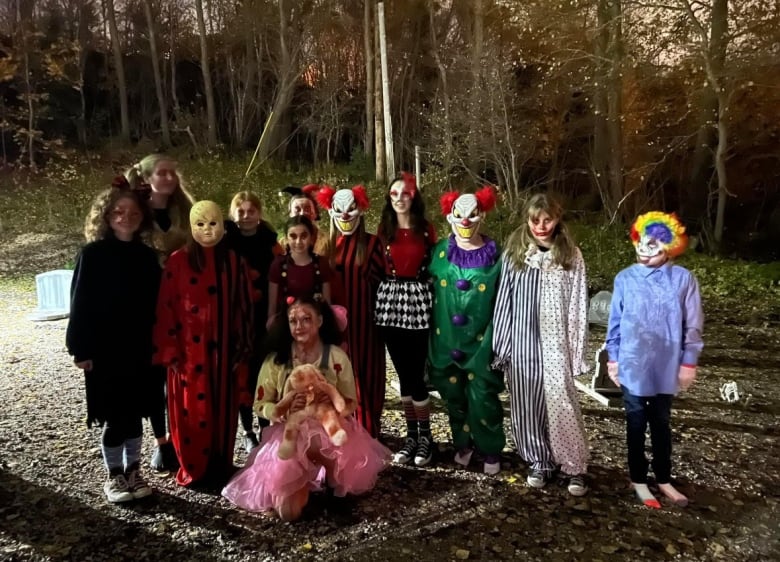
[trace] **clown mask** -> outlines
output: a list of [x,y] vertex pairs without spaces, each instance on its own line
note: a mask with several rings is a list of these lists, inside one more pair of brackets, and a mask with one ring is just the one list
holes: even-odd
[[477,197],[473,194],[463,194],[458,197],[452,206],[451,212],[445,217],[450,224],[455,237],[461,240],[469,240],[477,236],[482,222],[483,215],[480,211],[479,203]]
[[636,246],[637,259],[639,263],[648,267],[658,267],[667,261],[668,257],[664,244],[658,240],[647,235],[642,235]]
[[222,213],[220,209],[216,203],[209,201],[201,201],[192,206],[190,213],[190,223],[193,239],[200,245],[207,248],[212,247],[219,243],[222,239],[224,235],[224,223]]
[[335,192],[332,201],[332,205],[329,209],[329,213],[334,224],[341,234],[347,236],[352,235],[355,231],[359,223],[359,220],[363,213],[363,211],[356,200],[352,190],[348,189],[342,189]]

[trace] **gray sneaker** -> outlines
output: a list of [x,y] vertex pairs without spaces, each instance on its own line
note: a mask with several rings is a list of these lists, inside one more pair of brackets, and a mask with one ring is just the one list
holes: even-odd
[[120,473],[112,476],[109,476],[104,485],[104,491],[109,502],[114,503],[119,503],[131,501],[135,498],[131,492],[125,475]]
[[397,464],[408,464],[414,458],[418,443],[415,438],[411,436],[407,436],[405,440],[404,445],[393,457],[393,462]]
[[145,480],[142,475],[139,468],[137,466],[132,468],[128,471],[126,479],[129,490],[134,499],[140,499],[148,496],[153,493],[152,489]]

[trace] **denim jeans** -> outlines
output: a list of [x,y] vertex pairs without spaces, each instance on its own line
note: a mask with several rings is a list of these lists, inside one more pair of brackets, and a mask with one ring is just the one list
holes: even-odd
[[664,394],[648,397],[641,397],[632,395],[622,386],[627,426],[628,463],[631,481],[635,483],[647,483],[648,462],[645,456],[645,435],[648,424],[650,428],[652,455],[652,467],[657,482],[661,484],[670,483],[671,475],[671,452],[672,448],[670,423],[672,395]]

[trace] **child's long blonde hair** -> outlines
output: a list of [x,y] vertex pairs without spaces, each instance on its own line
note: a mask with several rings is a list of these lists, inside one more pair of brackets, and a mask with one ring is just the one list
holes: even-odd
[[260,198],[253,192],[246,190],[245,191],[241,191],[235,194],[232,199],[230,204],[229,211],[230,216],[232,217],[234,212],[239,206],[248,201],[257,209],[262,218],[263,208]]
[[563,220],[564,210],[560,203],[551,195],[541,193],[533,196],[528,200],[521,215],[523,223],[513,231],[505,244],[504,255],[513,267],[518,270],[524,268],[526,252],[530,246],[536,244],[536,240],[531,232],[528,221],[539,216],[542,212],[559,221],[553,234],[553,244],[550,249],[554,262],[560,265],[566,270],[572,269],[577,252],[577,247]]
[[[178,185],[168,200],[167,207],[172,224],[179,228],[188,228],[189,222],[189,212],[195,200],[188,190],[180,172],[177,169]],[[159,162],[165,161],[176,162],[175,158],[162,154],[149,154],[128,169],[125,175],[132,189],[138,189],[142,183],[147,183]]]

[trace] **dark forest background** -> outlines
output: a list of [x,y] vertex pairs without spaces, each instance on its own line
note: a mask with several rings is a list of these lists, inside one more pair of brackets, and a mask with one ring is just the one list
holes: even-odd
[[[442,189],[491,182],[500,186],[505,204],[515,207],[530,191],[549,189],[563,195],[569,208],[614,223],[630,221],[636,213],[656,208],[679,212],[702,248],[759,260],[776,258],[780,237],[780,3],[775,0],[524,0],[389,0],[384,3],[395,169],[413,169],[415,146],[419,147],[426,184]],[[150,147],[207,157],[211,154],[257,154],[256,162],[272,161],[318,168],[359,161],[372,170],[378,182],[386,180],[377,4],[369,0],[1,0],[0,19],[0,179],[32,177],[65,162],[79,162],[89,155]]]

